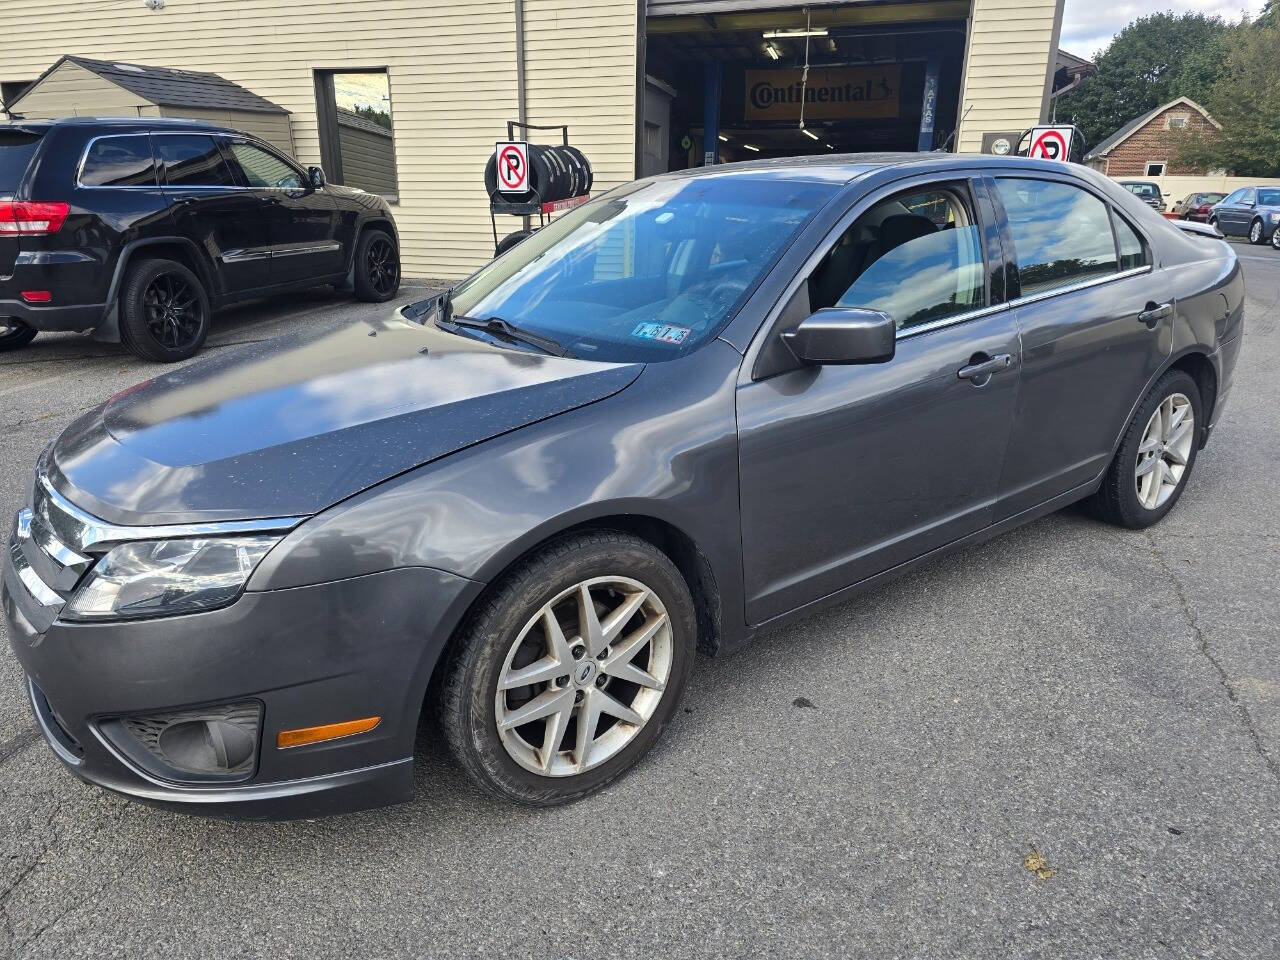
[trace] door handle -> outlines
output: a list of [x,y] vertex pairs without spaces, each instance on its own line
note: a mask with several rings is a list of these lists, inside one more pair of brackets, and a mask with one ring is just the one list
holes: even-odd
[[970,363],[957,370],[957,376],[961,379],[986,382],[986,378],[993,374],[1009,368],[1012,364],[1012,356],[1008,354],[1001,354],[989,357],[985,354],[978,353],[973,356]]
[[1154,329],[1160,321],[1172,315],[1173,311],[1172,303],[1156,304],[1150,301],[1144,310],[1138,314],[1138,320],[1147,325],[1149,329]]

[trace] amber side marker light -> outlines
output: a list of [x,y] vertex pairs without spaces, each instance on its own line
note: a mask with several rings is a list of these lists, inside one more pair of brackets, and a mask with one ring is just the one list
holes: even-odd
[[277,747],[283,749],[332,740],[346,737],[370,731],[377,727],[381,721],[380,715],[361,719],[337,723],[280,731],[277,736]]

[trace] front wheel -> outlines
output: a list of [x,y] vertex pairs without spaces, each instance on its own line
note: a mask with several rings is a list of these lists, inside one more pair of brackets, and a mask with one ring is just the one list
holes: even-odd
[[1277,229],[1273,231],[1270,242],[1273,249],[1280,250],[1280,226]]
[[693,602],[688,587],[673,563],[651,544],[619,532],[599,531],[564,537],[520,564],[480,606],[455,641],[440,689],[439,708],[446,741],[461,766],[485,789],[508,800],[544,806],[571,801],[602,788],[636,763],[660,735],[679,703],[694,657],[696,627]]
[[1145,528],[1159,521],[1172,509],[1182,494],[1196,461],[1204,413],[1198,385],[1186,371],[1171,370],[1162,377],[1143,400],[1127,429],[1118,451],[1092,503],[1095,513],[1108,522],[1133,529]]
[[1262,244],[1264,237],[1264,228],[1261,220],[1255,219],[1251,224],[1248,235],[1249,242],[1252,244]]
[[401,277],[399,253],[395,242],[389,234],[379,229],[369,229],[360,234],[355,255],[354,287],[356,298],[366,302],[384,302],[393,298],[398,292]]
[[17,349],[30,343],[37,336],[37,331],[18,320],[9,318],[0,318],[0,351]]

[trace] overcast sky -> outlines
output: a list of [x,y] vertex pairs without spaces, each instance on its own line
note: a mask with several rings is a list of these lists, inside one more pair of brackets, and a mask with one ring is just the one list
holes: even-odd
[[1264,0],[1066,0],[1060,45],[1064,50],[1089,59],[1104,47],[1116,33],[1137,17],[1159,11],[1198,12],[1208,15],[1219,15],[1230,21],[1238,21],[1244,13],[1254,18],[1262,9]]

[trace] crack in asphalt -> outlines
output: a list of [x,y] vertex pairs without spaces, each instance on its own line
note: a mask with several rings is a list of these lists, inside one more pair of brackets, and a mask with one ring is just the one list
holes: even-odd
[[1275,779],[1280,782],[1280,763],[1268,752],[1256,727],[1249,709],[1236,690],[1227,671],[1211,650],[1206,636],[1200,625],[1198,617],[1192,610],[1183,585],[1173,571],[1154,536],[1148,530],[1147,534],[1152,554],[1172,585],[1180,606],[1180,611],[1191,630],[1199,653],[1213,668],[1221,685],[1235,709],[1252,743],[1254,750],[1263,761]]
[[39,731],[34,725],[21,731],[0,744],[0,765],[2,765],[40,740]]
[[0,436],[18,432],[21,428],[36,423],[64,416],[75,416],[98,405],[97,403],[91,403],[68,410],[49,411],[0,427]]

